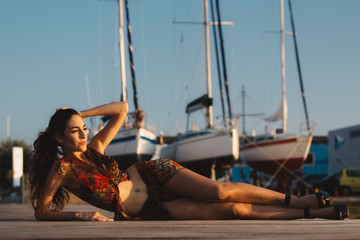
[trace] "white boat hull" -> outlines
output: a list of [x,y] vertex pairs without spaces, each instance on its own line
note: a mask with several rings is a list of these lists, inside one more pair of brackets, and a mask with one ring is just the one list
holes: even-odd
[[[197,172],[204,171],[209,172],[215,160],[217,167],[224,165],[232,165],[239,157],[239,139],[237,129],[232,129],[230,130],[209,130],[197,132],[189,132],[180,137],[174,142],[162,148],[160,152],[160,157],[171,159]],[[200,169],[194,169],[191,167],[198,168]],[[208,175],[207,173],[202,175]]]
[[156,135],[144,128],[133,128],[129,129],[121,129],[117,134],[113,140],[108,146],[105,151],[105,154],[115,159],[118,163],[121,168],[125,168],[129,167],[132,163],[148,160],[154,155],[156,144]]
[[244,145],[240,147],[240,158],[243,162],[257,170],[267,173],[272,174],[276,172],[280,167],[280,170],[286,169],[292,172],[302,167],[303,164],[308,155],[312,139],[312,135],[287,135],[287,136],[280,138],[258,142],[253,142]]

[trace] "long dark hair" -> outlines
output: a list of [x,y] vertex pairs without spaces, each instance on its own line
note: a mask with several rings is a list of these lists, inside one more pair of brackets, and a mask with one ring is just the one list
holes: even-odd
[[[61,109],[56,111],[54,115],[51,118],[47,129],[39,134],[38,138],[34,142],[34,151],[29,162],[29,172],[30,194],[32,205],[35,208],[39,199],[40,199],[46,180],[48,174],[53,164],[63,153],[61,148],[55,137],[57,135],[64,136],[64,131],[71,117],[80,113],[73,109]],[[65,204],[67,204],[69,200],[69,195],[62,186],[56,192],[52,200],[52,204],[56,211],[64,208]]]

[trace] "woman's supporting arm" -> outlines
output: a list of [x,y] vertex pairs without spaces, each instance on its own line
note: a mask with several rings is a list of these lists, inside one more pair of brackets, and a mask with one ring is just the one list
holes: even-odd
[[50,208],[51,202],[55,193],[59,188],[64,180],[64,176],[56,172],[55,167],[55,163],[50,171],[46,180],[44,188],[41,196],[38,200],[35,210],[35,216],[36,220],[43,221],[67,221],[72,220],[95,221],[113,221],[113,220],[97,212],[82,212],[60,211],[55,211]]
[[36,220],[41,221],[71,221],[75,220],[88,221],[113,221],[113,219],[111,219],[105,216],[98,212],[83,212],[63,211],[59,211],[51,210],[51,209],[47,207],[48,208],[40,207],[39,204],[35,211],[35,216]]
[[126,117],[128,110],[128,104],[125,102],[115,102],[107,104],[101,106],[79,112],[80,116],[84,118],[96,116],[110,116],[111,118],[104,128],[100,132],[94,136],[89,145],[91,147],[99,152],[103,153],[105,149],[108,145],[113,139],[116,135],[124,121]]

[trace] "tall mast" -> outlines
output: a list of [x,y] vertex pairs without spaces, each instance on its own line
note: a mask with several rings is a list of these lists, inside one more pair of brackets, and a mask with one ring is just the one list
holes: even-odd
[[280,0],[281,19],[281,66],[282,86],[282,111],[283,115],[282,119],[283,123],[283,132],[286,133],[287,131],[287,118],[286,107],[287,103],[286,102],[285,75],[285,50],[284,31],[284,1],[282,0]]
[[297,44],[296,31],[295,27],[294,18],[292,10],[291,0],[288,0],[289,9],[291,22],[293,36],[293,40],[295,51],[297,67],[300,83],[301,92],[303,103],[305,115],[306,123],[308,131],[310,132],[311,130],[308,113],[305,95],[304,84],[303,85],[302,73],[300,63],[298,48]]
[[242,85],[242,89],[241,93],[242,99],[242,117],[243,115],[242,122],[242,133],[245,137],[246,135],[246,118],[245,120],[246,116],[245,103],[245,89],[244,85]]
[[220,11],[219,0],[216,0],[216,4],[217,14],[219,24],[218,25],[220,42],[221,56],[222,63],[223,67],[224,82],[226,94],[227,103],[229,114],[230,122],[230,126],[232,126],[233,125],[232,120],[232,113],[230,100],[229,87],[229,83],[227,75],[226,62],[224,46],[223,34],[221,20]]
[[7,119],[7,124],[6,127],[7,125],[6,132],[6,141],[10,141],[10,117],[8,114]]
[[[208,92],[208,96],[211,100],[212,96],[211,79],[211,72],[210,53],[209,33],[209,25],[208,6],[208,0],[204,0],[204,10],[205,20],[204,24],[205,28],[205,36],[206,56],[206,66],[207,78]],[[208,128],[213,128],[213,112],[212,105],[211,105],[207,107],[208,111]]]
[[131,31],[130,20],[129,11],[128,0],[125,0],[125,9],[127,24],[127,32],[128,48],[130,65],[130,69],[132,81],[133,95],[134,104],[135,110],[139,110],[138,98],[136,86],[135,69],[133,54],[133,50],[131,34],[132,30]]
[[119,8],[119,46],[120,62],[121,76],[122,94],[122,98],[121,100],[125,102],[127,101],[126,84],[126,79],[125,60],[125,50],[124,39],[123,20],[123,0],[119,0],[118,2]]

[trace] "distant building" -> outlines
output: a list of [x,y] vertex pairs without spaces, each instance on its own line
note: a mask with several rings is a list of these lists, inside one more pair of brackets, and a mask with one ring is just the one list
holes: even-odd
[[329,168],[329,174],[331,174],[339,171],[343,168],[360,167],[360,125],[355,125],[357,126],[352,126],[335,130],[330,131],[328,135],[329,147],[328,145]]

